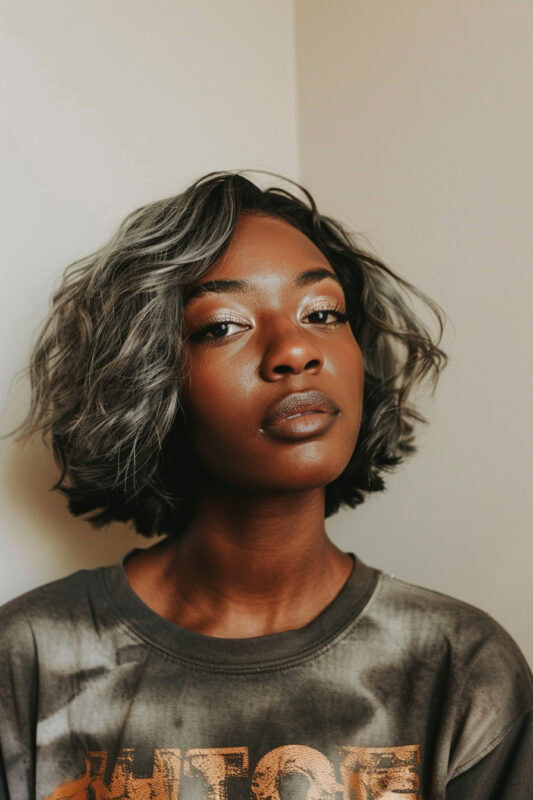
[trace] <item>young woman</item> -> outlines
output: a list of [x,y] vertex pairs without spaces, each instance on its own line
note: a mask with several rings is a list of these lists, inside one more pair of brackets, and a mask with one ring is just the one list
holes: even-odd
[[439,307],[373,257],[361,251],[338,223],[321,215],[305,189],[302,199],[278,187],[263,191],[239,173],[208,174],[178,196],[148,205],[129,215],[108,245],[67,270],[31,360],[33,402],[21,436],[40,430],[50,438],[62,473],[55,487],[66,495],[73,514],[87,514],[95,527],[113,520],[131,521],[139,533],[167,535],[152,548],[134,550],[113,566],[81,571],[28,593],[3,606],[0,672],[1,744],[0,796],[14,800],[149,800],[352,800],[525,799],[531,795],[533,678],[514,641],[486,614],[460,601],[397,580],[333,545],[323,522],[343,505],[354,507],[385,484],[382,476],[413,450],[413,422],[425,420],[407,401],[412,388],[430,374],[435,382],[447,359],[413,311],[409,292],[426,302],[443,328]]

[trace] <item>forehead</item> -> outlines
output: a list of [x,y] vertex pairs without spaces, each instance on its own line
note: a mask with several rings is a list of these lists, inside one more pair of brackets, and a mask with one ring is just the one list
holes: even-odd
[[232,239],[225,253],[213,266],[209,272],[209,278],[232,276],[239,277],[269,275],[279,272],[291,277],[307,266],[329,266],[327,259],[308,237],[285,221],[277,218],[255,214],[242,214],[239,219]]

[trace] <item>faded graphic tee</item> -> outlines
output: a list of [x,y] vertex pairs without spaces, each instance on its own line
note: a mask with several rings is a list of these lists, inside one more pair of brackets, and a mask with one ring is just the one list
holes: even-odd
[[335,599],[309,624],[297,630],[244,639],[222,639],[184,630],[154,613],[132,590],[121,562],[107,567],[81,571],[23,595],[0,608],[1,642],[0,679],[1,724],[0,797],[12,800],[318,800],[490,800],[533,799],[533,694],[531,673],[515,643],[491,617],[465,603],[401,581],[367,566],[354,556],[354,570]]

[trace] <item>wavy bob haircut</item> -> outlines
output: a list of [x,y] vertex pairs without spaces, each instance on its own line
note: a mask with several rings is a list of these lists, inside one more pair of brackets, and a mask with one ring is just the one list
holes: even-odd
[[[52,299],[52,307],[35,344],[28,369],[33,392],[26,420],[13,431],[20,441],[39,431],[50,444],[62,474],[52,488],[65,494],[71,514],[85,516],[96,529],[114,520],[129,521],[141,535],[180,535],[194,511],[197,492],[202,483],[202,468],[193,455],[179,397],[183,379],[183,304],[188,285],[205,275],[227,248],[241,213],[264,214],[283,219],[307,236],[325,256],[340,279],[346,297],[349,322],[362,353],[365,373],[362,421],[357,445],[344,472],[325,489],[325,517],[335,514],[342,504],[353,508],[364,501],[365,493],[384,490],[383,473],[394,469],[408,453],[415,452],[413,422],[428,422],[407,400],[414,387],[430,375],[434,389],[448,356],[439,348],[446,315],[436,303],[359,246],[339,222],[320,214],[309,191],[284,178],[302,197],[278,186],[263,190],[239,171],[210,172],[178,195],[142,206],[128,215],[111,238],[100,250],[68,266]],[[412,307],[415,294],[437,319],[439,331],[435,341]]]

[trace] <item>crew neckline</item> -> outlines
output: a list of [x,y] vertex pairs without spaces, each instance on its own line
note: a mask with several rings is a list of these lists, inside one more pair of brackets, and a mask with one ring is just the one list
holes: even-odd
[[120,618],[134,633],[148,644],[184,662],[214,671],[256,672],[283,666],[308,658],[332,643],[348,626],[356,620],[374,591],[380,571],[368,566],[351,552],[347,553],[354,563],[351,573],[333,600],[309,624],[297,629],[247,638],[222,638],[199,633],[181,627],[157,614],[135,593],[127,578],[124,567],[125,561],[137,548],[127,552],[116,563],[101,569],[106,598]]

